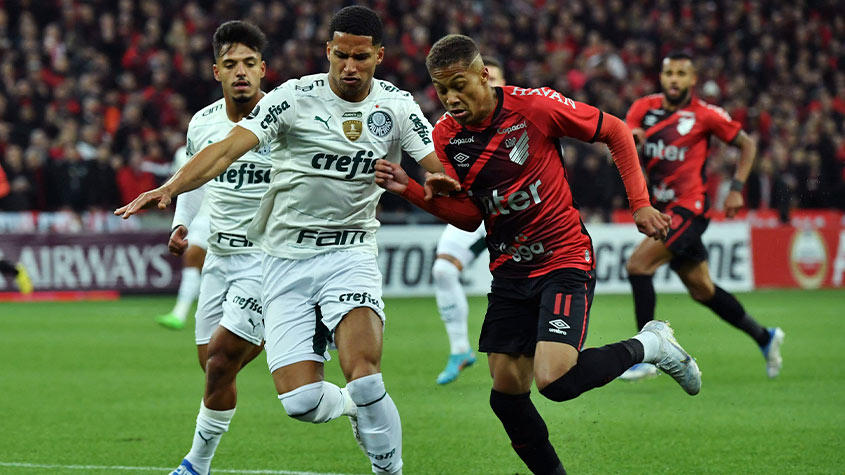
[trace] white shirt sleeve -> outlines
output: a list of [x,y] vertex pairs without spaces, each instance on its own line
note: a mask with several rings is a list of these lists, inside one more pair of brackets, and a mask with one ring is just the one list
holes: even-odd
[[409,102],[409,106],[405,108],[405,111],[399,119],[402,149],[418,162],[429,154],[434,152],[434,147],[432,137],[432,127],[416,102]]
[[177,197],[177,201],[175,209],[174,217],[171,228],[181,225],[189,227],[201,208],[205,195],[205,187],[200,187],[185,193],[181,194]]
[[[189,226],[199,211],[204,199],[205,192],[203,187],[198,188],[182,194],[177,197],[177,200],[171,230],[179,225]],[[174,174],[191,159],[196,152],[191,136],[192,136],[193,124],[189,124],[187,135],[187,145],[179,148],[174,156],[172,174]]]
[[251,113],[236,124],[252,132],[259,140],[259,148],[269,145],[280,135],[287,132],[295,116],[295,103],[292,91],[294,86],[292,81],[288,81],[263,96]]

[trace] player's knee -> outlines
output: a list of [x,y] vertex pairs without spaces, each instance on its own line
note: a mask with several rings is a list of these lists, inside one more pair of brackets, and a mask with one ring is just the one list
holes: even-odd
[[705,282],[688,282],[687,285],[688,291],[691,297],[696,301],[700,303],[705,303],[711,300],[715,293],[715,288],[713,285],[709,285]]
[[460,270],[452,263],[444,259],[436,259],[432,267],[432,276],[436,286],[448,286],[459,285]]
[[566,372],[553,374],[548,372],[539,372],[535,374],[535,383],[539,391],[543,394],[543,391],[566,374]]
[[302,386],[291,391],[278,396],[288,416],[306,422],[316,422],[315,417],[317,413],[317,409],[323,397],[324,386],[322,382],[317,382]]
[[347,389],[350,397],[358,406],[365,406],[373,404],[384,398],[386,391],[382,375],[381,373],[375,373],[356,379],[349,381],[347,385]]
[[236,363],[231,361],[224,355],[212,353],[208,357],[205,367],[208,385],[213,387],[220,384],[224,384],[234,379],[239,367]]
[[643,261],[632,256],[626,263],[626,270],[629,276],[634,275],[647,275],[649,270]]

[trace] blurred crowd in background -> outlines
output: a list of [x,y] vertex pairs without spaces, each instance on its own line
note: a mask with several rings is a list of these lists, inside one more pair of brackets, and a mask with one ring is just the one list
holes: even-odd
[[[465,33],[478,41],[484,54],[501,59],[509,85],[550,86],[576,100],[591,103],[622,118],[635,98],[658,91],[657,77],[663,56],[672,49],[693,53],[698,70],[697,96],[726,109],[759,143],[759,155],[745,191],[749,208],[777,208],[784,216],[793,208],[845,207],[845,11],[838,0],[796,1],[544,0],[472,1],[409,0],[360,2],[378,10],[385,25],[385,60],[375,75],[413,93],[432,123],[443,113],[423,63],[432,43],[447,33]],[[266,91],[288,79],[327,70],[325,46],[331,14],[350,2],[330,0],[300,1],[193,0],[0,0],[0,161],[13,191],[0,201],[0,211],[111,209],[166,180],[193,113],[222,96],[213,76],[211,38],[216,27],[225,20],[244,19],[259,25],[268,35]],[[565,143],[565,157],[575,198],[588,220],[605,220],[628,204],[621,183],[605,146]],[[713,202],[718,209],[738,158],[738,150],[714,141],[706,172]],[[389,221],[420,219],[402,199],[385,197],[382,216]]]

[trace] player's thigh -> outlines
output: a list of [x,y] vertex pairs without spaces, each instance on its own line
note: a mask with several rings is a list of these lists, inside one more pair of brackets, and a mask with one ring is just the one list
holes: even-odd
[[488,306],[482,326],[479,338],[479,351],[486,353],[517,354],[533,356],[536,345],[536,331],[539,312],[539,296],[534,296],[530,287],[530,281],[521,279],[494,279],[488,298]]
[[[592,303],[596,281],[592,272],[573,268],[566,268],[553,271],[545,275],[538,283],[540,290],[540,303],[536,331],[536,341],[542,341],[560,343],[573,347],[576,351],[580,351],[586,338],[589,321],[589,315]],[[544,362],[544,366],[554,362]]]
[[228,288],[227,275],[225,261],[222,257],[209,253],[206,257],[201,276],[200,290],[195,317],[195,335],[197,345],[204,345],[208,344],[224,313],[223,305]]
[[247,253],[226,256],[226,262],[228,270],[228,287],[225,300],[223,304],[223,315],[219,324],[241,339],[255,346],[260,345],[264,338],[263,306],[262,299],[262,274],[261,269],[262,255],[258,253]]
[[493,389],[506,394],[523,394],[529,391],[532,382],[533,358],[527,355],[498,353],[490,353],[488,356],[488,364],[493,382]]
[[348,312],[335,329],[334,340],[338,350],[338,356],[341,368],[348,382],[368,375],[380,372],[380,364],[382,352],[383,323],[377,314],[367,307],[358,307]]
[[670,261],[673,257],[672,253],[665,245],[663,241],[655,240],[651,238],[646,238],[637,246],[627,261],[626,268],[629,275],[653,275],[660,266]]
[[314,297],[316,292],[313,261],[309,259],[298,260],[264,256],[262,268],[262,295],[264,326],[265,350],[270,371],[274,372],[280,368],[304,361],[310,361],[322,364],[329,359],[328,348],[330,333],[322,322],[322,317]]
[[460,263],[460,268],[464,268],[470,264],[475,258],[485,247],[484,240],[485,233],[483,222],[479,229],[474,232],[469,232],[461,230],[451,225],[447,225],[440,237],[435,253],[439,255],[443,254],[451,256]]
[[363,252],[334,252],[318,256],[313,263],[317,268],[315,297],[322,313],[322,320],[326,328],[333,333],[342,320],[353,310],[359,308],[369,308],[383,324],[385,317],[381,286],[382,278],[375,255]]

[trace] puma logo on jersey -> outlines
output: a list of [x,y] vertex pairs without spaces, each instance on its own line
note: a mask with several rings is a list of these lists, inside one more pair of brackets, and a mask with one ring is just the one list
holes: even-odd
[[331,130],[330,129],[328,122],[331,118],[331,116],[328,117],[328,119],[323,119],[316,115],[314,116],[314,120],[318,121],[322,123],[326,126],[327,130]]
[[359,150],[352,156],[323,153],[317,153],[312,158],[312,167],[316,169],[321,169],[328,170],[333,169],[342,172],[347,172],[344,178],[351,179],[355,177],[359,172],[363,174],[373,174],[376,160],[372,158],[374,154],[372,151]]
[[270,183],[270,170],[256,169],[255,164],[242,163],[237,169],[234,166],[229,168],[218,176],[214,178],[213,182],[236,184],[233,190],[240,190],[244,184],[251,184]]

